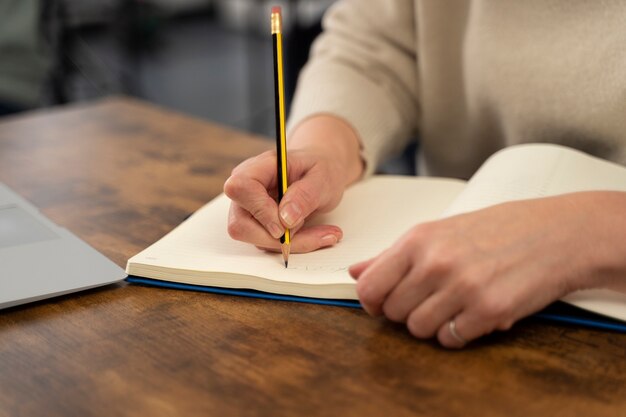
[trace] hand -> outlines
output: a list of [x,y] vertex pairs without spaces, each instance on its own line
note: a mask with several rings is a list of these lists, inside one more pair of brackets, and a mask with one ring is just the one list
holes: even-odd
[[585,192],[540,199],[511,202],[429,223],[417,225],[390,248],[375,258],[352,266],[349,273],[357,280],[357,292],[365,310],[372,315],[383,314],[392,321],[404,322],[415,337],[428,338],[436,336],[443,346],[460,349],[465,343],[452,335],[449,324],[454,319],[457,334],[467,342],[496,330],[507,330],[519,319],[533,313],[574,290],[595,287],[623,288],[626,278],[626,246],[623,239],[626,228],[623,212],[626,208],[626,193],[610,192]]
[[336,244],[342,237],[342,230],[334,225],[320,225],[304,228],[305,220],[314,213],[331,211],[340,201],[345,187],[360,176],[362,169],[356,135],[347,124],[331,116],[317,116],[309,119],[301,124],[290,138],[287,159],[289,186],[279,206],[276,201],[277,184],[276,154],[273,150],[247,160],[235,168],[224,186],[225,193],[232,201],[229,215],[228,232],[232,238],[253,244],[262,249],[280,251],[279,238],[284,234],[285,228],[290,228],[292,234],[291,253],[307,252]]

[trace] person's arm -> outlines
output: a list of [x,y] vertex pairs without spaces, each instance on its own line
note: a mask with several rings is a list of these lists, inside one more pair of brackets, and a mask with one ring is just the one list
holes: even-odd
[[415,136],[420,111],[418,101],[419,93],[416,50],[416,35],[414,2],[405,0],[343,0],[334,4],[325,15],[323,22],[323,32],[315,41],[309,61],[300,74],[288,124],[288,132],[294,132],[302,122],[313,115],[328,114],[343,120],[353,128],[362,143],[362,156],[366,162],[366,175],[374,172],[378,163],[392,155],[401,152],[410,138]]
[[304,220],[313,213],[331,210],[338,204],[347,185],[374,170],[380,158],[402,148],[415,128],[418,113],[417,98],[417,64],[414,51],[415,33],[413,2],[409,1],[365,0],[344,0],[335,4],[325,18],[324,32],[314,46],[312,56],[299,81],[288,124],[288,156],[289,186],[279,208],[275,200],[276,176],[275,152],[269,152],[246,161],[236,168],[225,184],[224,191],[233,200],[229,217],[229,235],[235,239],[251,243],[262,248],[276,250],[285,226],[293,230],[291,252],[304,252],[335,244],[342,236],[341,228],[331,225],[304,227]]
[[[454,332],[467,342],[496,330],[507,330],[516,321],[541,309],[550,303],[578,289],[597,288],[626,290],[626,216],[626,192],[597,191],[577,193],[506,203],[414,227],[388,250],[375,258],[353,266],[349,271],[357,280],[357,290],[361,303],[371,315],[383,314],[391,320],[405,323],[412,334],[419,338],[437,337],[444,346],[461,348],[465,343],[454,337]],[[450,322],[456,326],[451,330]]]

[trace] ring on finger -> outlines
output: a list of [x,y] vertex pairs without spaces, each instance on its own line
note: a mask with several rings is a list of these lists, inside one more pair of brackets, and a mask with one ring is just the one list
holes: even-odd
[[464,345],[467,344],[467,340],[460,335],[457,330],[456,325],[455,319],[453,319],[449,321],[448,326],[449,331],[453,338]]

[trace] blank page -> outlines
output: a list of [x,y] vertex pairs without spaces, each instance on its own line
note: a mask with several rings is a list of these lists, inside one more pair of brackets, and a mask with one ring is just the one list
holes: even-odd
[[507,148],[498,152],[488,159],[467,184],[465,189],[445,212],[446,216],[478,209],[508,201],[542,197],[574,192],[597,190],[609,190],[626,191],[626,168],[566,147],[547,144],[527,144]]
[[[335,224],[342,228],[345,237],[336,246],[305,254],[292,254],[289,259],[289,268],[285,269],[281,254],[264,252],[251,245],[232,240],[227,233],[227,217],[230,201],[224,194],[202,208],[164,238],[129,260],[129,272],[152,278],[169,280],[201,285],[256,289],[266,291],[331,298],[355,298],[354,283],[347,271],[350,265],[377,255],[390,245],[415,224],[437,218],[464,187],[464,181],[443,179],[379,176],[360,182],[347,190],[340,205],[330,213],[315,217],[310,224]],[[315,287],[331,285],[342,287],[342,291],[330,294]],[[300,288],[310,286],[306,292],[291,290],[283,283],[295,283]],[[262,283],[257,279],[249,279],[250,276],[263,277]]]

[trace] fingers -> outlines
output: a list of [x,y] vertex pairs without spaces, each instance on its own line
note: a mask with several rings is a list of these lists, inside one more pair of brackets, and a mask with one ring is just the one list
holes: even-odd
[[472,340],[465,336],[466,332],[464,329],[465,320],[463,320],[463,315],[454,317],[442,324],[439,328],[437,333],[437,337],[442,346],[452,349],[460,349],[464,347]]
[[321,207],[327,205],[329,199],[331,199],[326,182],[326,177],[312,172],[312,173],[290,185],[287,190],[280,203],[279,210],[279,214],[283,225],[290,228],[301,222]]
[[[432,276],[424,275],[418,266],[414,266],[404,279],[400,281],[396,287],[391,290],[383,305],[383,311],[386,317],[395,322],[406,322],[409,324],[408,318],[410,313],[419,308],[432,295],[435,290],[437,278]],[[413,322],[418,324],[415,332],[411,331],[415,336],[423,338],[432,337],[434,331],[424,331],[424,320],[414,321]],[[426,313],[427,320],[432,318]],[[432,308],[427,309],[430,312]]]
[[464,311],[459,314],[442,323],[437,332],[437,338],[442,346],[453,349],[459,349],[464,347],[472,341],[484,335],[491,333],[492,329],[489,323],[479,321],[477,315]]
[[[280,243],[279,239],[285,231],[283,229],[276,239],[267,233],[266,229],[262,227],[252,215],[246,210],[233,203],[230,209],[228,223],[228,233],[233,239],[247,242],[265,250],[280,251]],[[335,245],[343,238],[343,232],[339,227],[332,225],[319,225],[311,227],[302,227],[302,223],[291,230],[292,234],[291,247],[291,253],[304,253]]]
[[[291,239],[290,253],[305,253],[332,246],[338,243],[343,237],[341,229],[335,226],[329,225],[319,225],[311,227],[304,227]],[[275,252],[281,252],[279,240],[273,240],[271,245],[256,245],[260,249]]]
[[[458,283],[440,288],[435,278],[424,276],[410,276],[414,274],[419,275],[419,272],[411,271],[405,277],[399,278],[395,277],[391,278],[393,286],[390,290],[383,289],[381,293],[387,292],[381,307],[374,299],[366,300],[360,299],[368,314],[381,313],[391,321],[406,323],[408,331],[418,339],[428,339],[437,337],[442,346],[449,348],[462,348],[468,343],[495,330],[508,330],[519,317],[523,318],[524,314],[513,310],[514,302],[503,296],[472,298],[464,297],[463,289],[468,285]],[[357,267],[374,264],[376,262],[368,261]],[[362,271],[359,280],[370,271]],[[454,321],[453,330],[450,329],[450,321]]]
[[275,245],[277,241],[285,231],[279,226],[280,231],[275,235],[270,235],[266,229],[246,210],[233,202],[230,207],[228,222],[228,233],[233,239],[250,243],[259,246],[265,246],[269,247]]
[[268,151],[246,160],[233,169],[230,177],[237,177],[253,179],[264,185],[266,189],[269,189],[276,186],[276,153],[273,151]]
[[[461,348],[471,341],[495,330],[507,330],[517,318],[524,316],[524,310],[519,308],[523,303],[523,292],[517,291],[521,296],[502,297],[502,294],[510,293],[501,281],[486,279],[491,268],[461,269],[455,266],[453,249],[433,249],[433,245],[428,245],[418,239],[408,237],[375,258],[353,265],[348,272],[357,280],[357,293],[364,309],[371,315],[383,315],[391,321],[404,322],[412,335],[421,339],[437,337],[442,345],[449,348]],[[450,321],[454,321],[451,329]]]
[[[278,216],[278,205],[268,193],[266,186],[258,180],[243,176],[233,175],[225,182],[224,189],[225,194],[233,201],[233,207],[236,207],[236,211],[231,215],[229,225],[229,231],[234,227],[235,234],[231,233],[232,237],[239,240],[248,240],[244,236],[237,233],[242,229],[247,229],[245,224],[239,225],[232,223],[250,216],[252,216],[275,240],[284,234],[284,228]],[[241,213],[240,210],[245,210],[249,215]]]
[[[269,244],[268,237],[261,238],[259,228],[252,226],[250,217],[266,230],[268,235],[277,240],[284,234],[285,228],[296,229],[313,213],[319,210],[324,211],[335,206],[341,197],[343,186],[330,184],[332,175],[324,168],[314,168],[325,164],[316,164],[314,158],[307,157],[304,153],[293,153],[290,162],[290,176],[293,182],[288,188],[280,203],[280,209],[275,200],[276,180],[276,153],[268,152],[245,161],[233,170],[231,177],[224,183],[224,192],[238,208],[231,214],[229,228],[232,238],[256,244],[263,247]],[[336,230],[330,230],[323,236],[318,236],[322,231],[317,232],[318,243],[312,242],[313,236],[309,236],[302,248],[319,247],[321,244],[341,239],[340,233]],[[254,234],[247,237],[246,232],[250,232]],[[249,212],[249,216],[241,211]]]
[[382,307],[388,294],[393,290],[404,277],[410,267],[410,259],[400,246],[394,246],[373,260],[368,261],[366,265],[355,265],[356,272],[359,272],[356,288],[357,293],[362,306],[370,315],[379,315],[383,314]]
[[431,338],[437,335],[438,330],[456,316],[462,307],[462,300],[458,297],[452,297],[444,291],[435,292],[435,293],[417,305],[414,309],[410,311],[406,320],[407,327],[410,333],[418,338],[426,339]]
[[376,258],[371,258],[371,259],[364,261],[360,262],[349,267],[349,272],[353,279],[359,279],[360,275],[374,262]]
[[[417,265],[409,269],[410,262],[402,261],[397,251],[390,250],[378,257],[353,265],[350,269],[351,275],[357,279],[357,293],[363,307],[369,314],[374,315],[384,314],[388,319],[398,322],[406,322],[407,327],[411,334],[418,338],[425,339],[431,338],[441,332],[444,327],[464,307],[464,301],[461,294],[463,286],[453,286],[440,290],[440,279],[432,275],[424,274],[424,269]],[[440,341],[444,346],[453,348],[464,346],[456,339],[451,339],[450,334],[444,334]],[[474,331],[467,335],[467,341],[474,339]]]
[[467,343],[498,330],[509,330],[513,325],[516,320],[528,314],[514,307],[519,304],[510,297],[504,297],[500,294],[495,292],[485,294],[475,302],[467,305],[463,309],[450,317],[450,320],[455,320],[454,331],[450,331],[448,320],[442,324],[437,333],[438,339],[443,346],[451,348],[461,348],[466,344],[454,335],[454,332]]
[[498,296],[492,297],[484,296],[472,302],[464,299],[461,293],[452,291],[438,291],[433,294],[417,305],[409,314],[406,320],[407,327],[411,334],[418,338],[427,339],[436,336],[442,346],[449,348],[461,348],[470,342],[496,330],[509,330],[517,319],[524,315],[513,312],[513,303],[506,297]]

